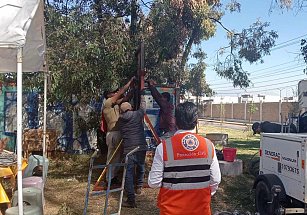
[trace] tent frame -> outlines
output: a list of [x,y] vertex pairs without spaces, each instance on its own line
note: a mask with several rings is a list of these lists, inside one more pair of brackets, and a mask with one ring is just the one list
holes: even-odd
[[[17,171],[18,169],[17,175],[18,201],[19,215],[23,215],[23,203],[22,182],[22,136],[23,131],[22,126],[22,93],[23,88],[22,81],[23,73],[22,69],[23,59],[23,48],[18,46],[17,51],[17,106],[17,139],[16,137],[17,143]],[[46,144],[46,121],[47,99],[47,73],[48,72],[44,71],[44,94],[43,129],[43,146],[42,144],[43,152],[43,183],[45,183],[45,172]],[[42,191],[42,198],[44,198],[44,188]]]

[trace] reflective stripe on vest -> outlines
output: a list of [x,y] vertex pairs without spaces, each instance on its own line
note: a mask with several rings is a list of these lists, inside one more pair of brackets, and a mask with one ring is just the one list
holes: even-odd
[[[206,188],[210,186],[210,166],[213,160],[212,155],[213,148],[211,144],[206,144],[206,139],[197,135],[193,134],[187,134],[181,138],[179,143],[175,135],[172,139],[168,139],[163,142],[165,145],[164,149],[166,149],[167,156],[167,160],[164,159],[164,173],[162,182],[162,187],[173,190],[186,190]],[[184,155],[190,157],[186,159],[175,159],[174,152],[174,148],[182,146],[177,146],[172,144],[182,144],[184,140],[183,138],[187,137],[189,135],[187,139],[198,141],[198,144],[195,150],[186,150]],[[207,154],[204,157],[205,151],[198,150],[197,151],[198,147],[202,148],[206,147]],[[203,156],[199,157],[199,153]]]

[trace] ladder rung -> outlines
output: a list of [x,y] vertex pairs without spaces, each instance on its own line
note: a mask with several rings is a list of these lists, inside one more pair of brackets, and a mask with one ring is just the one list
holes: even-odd
[[[102,190],[104,191],[92,191],[91,194],[93,196],[104,194],[106,194],[107,190]],[[109,189],[109,193],[118,192],[124,190],[124,188],[118,188],[110,190]]]

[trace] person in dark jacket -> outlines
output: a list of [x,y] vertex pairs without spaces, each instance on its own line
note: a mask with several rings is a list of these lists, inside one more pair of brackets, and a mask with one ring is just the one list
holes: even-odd
[[174,132],[176,131],[176,127],[174,113],[174,105],[170,102],[171,97],[169,93],[164,91],[161,95],[155,87],[155,83],[153,80],[149,80],[148,83],[149,90],[150,90],[153,97],[158,104],[160,108],[159,118],[160,116],[159,125],[159,134],[163,135],[164,134],[168,132]]
[[299,133],[306,133],[307,131],[307,112],[305,112],[299,116]]
[[119,127],[123,138],[124,148],[124,155],[136,148],[139,145],[140,149],[128,157],[128,163],[125,180],[125,189],[127,193],[127,201],[122,203],[124,207],[128,207],[135,208],[136,206],[135,198],[134,181],[134,171],[136,165],[136,193],[140,194],[143,183],[144,176],[145,170],[145,158],[147,149],[147,145],[144,132],[144,116],[146,109],[146,103],[144,98],[144,94],[142,91],[141,100],[141,104],[139,110],[133,112],[132,106],[127,102],[122,103],[120,107]]
[[[280,124],[274,123],[267,121],[265,121],[260,123],[258,122],[253,123],[252,128],[254,136],[255,134],[259,134],[263,132],[266,133],[281,133],[282,131],[282,125]],[[297,133],[297,130],[294,124],[291,123],[290,126],[290,133]],[[287,132],[286,127],[285,125],[284,127],[284,133],[286,133]]]

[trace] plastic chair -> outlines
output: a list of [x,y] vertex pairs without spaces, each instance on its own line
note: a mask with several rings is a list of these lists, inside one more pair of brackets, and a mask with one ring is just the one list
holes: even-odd
[[28,159],[28,166],[25,168],[23,178],[30,177],[33,175],[33,171],[35,168],[36,167],[45,164],[44,168],[44,172],[45,180],[47,177],[48,168],[49,164],[49,160],[45,157],[38,155],[31,155]]
[[32,177],[23,178],[22,180],[22,184],[23,188],[31,187],[35,187],[40,189],[42,190],[44,185],[43,183],[43,179],[40,177],[36,176],[32,176]]
[[[36,206],[24,206],[23,209],[23,215],[43,215],[43,214],[40,208]],[[19,214],[19,210],[18,207],[10,207],[12,208],[8,208],[5,212],[5,215],[17,215]]]
[[[38,188],[34,187],[28,187],[22,189],[23,197],[23,201],[32,206],[36,206],[40,208],[43,213],[43,205],[42,194],[42,190]],[[18,206],[18,193],[16,190],[12,198],[12,205],[13,207]]]

